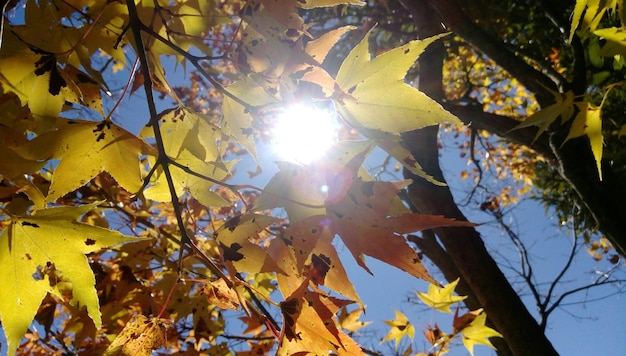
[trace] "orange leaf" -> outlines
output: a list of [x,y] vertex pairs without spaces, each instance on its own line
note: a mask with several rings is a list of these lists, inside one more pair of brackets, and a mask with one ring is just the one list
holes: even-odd
[[339,329],[334,317],[338,310],[344,306],[352,302],[332,297],[320,291],[315,292],[298,288],[291,297],[281,304],[284,320],[283,333],[277,355],[307,354],[327,354],[331,351],[338,355],[364,355],[358,344]]
[[296,267],[298,271],[302,271],[307,262],[312,260],[314,254],[326,256],[329,260],[328,265],[329,269],[325,275],[325,279],[321,284],[362,305],[361,301],[348,277],[335,248],[332,242],[334,238],[334,232],[329,229],[329,219],[324,215],[318,215],[303,219],[284,231],[284,241],[295,251]]
[[331,229],[339,235],[354,257],[359,265],[371,273],[364,261],[364,254],[373,257],[405,271],[414,276],[435,284],[437,283],[427,272],[416,252],[408,245],[405,239],[401,234],[444,226],[473,226],[474,224],[437,216],[417,214],[405,214],[397,216],[389,216],[389,212],[400,186],[394,183],[382,182],[364,182],[352,172],[352,182],[346,182],[347,172],[353,164],[348,164],[344,170],[337,175],[342,179],[329,184],[329,199],[327,203],[327,214],[330,220]]

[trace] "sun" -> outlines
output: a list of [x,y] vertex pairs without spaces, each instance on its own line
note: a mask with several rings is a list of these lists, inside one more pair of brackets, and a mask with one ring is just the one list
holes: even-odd
[[338,125],[335,113],[329,110],[301,104],[297,104],[286,108],[278,117],[275,125],[272,131],[274,151],[284,160],[304,164],[308,164],[320,158],[332,144],[336,142]]

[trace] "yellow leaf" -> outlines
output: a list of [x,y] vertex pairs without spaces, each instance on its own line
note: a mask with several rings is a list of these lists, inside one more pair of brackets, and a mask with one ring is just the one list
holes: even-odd
[[279,207],[284,207],[291,222],[293,224],[307,217],[323,214],[325,210],[323,206],[326,196],[322,189],[326,184],[326,171],[314,169],[312,166],[305,168],[294,163],[286,162],[276,162],[280,170],[269,181],[254,206],[254,210],[257,211]]
[[344,306],[338,316],[338,319],[342,328],[350,332],[358,334],[358,330],[372,323],[370,322],[364,322],[359,320],[362,313],[363,313],[364,309],[356,309],[349,313]]
[[132,193],[138,192],[142,185],[142,180],[139,157],[142,154],[154,154],[154,150],[142,140],[117,125],[105,121],[99,122],[58,119],[56,130],[42,134],[17,150],[24,158],[37,159],[61,159],[54,172],[46,201],[51,202],[64,195],[84,185],[100,173],[104,171],[108,172],[123,188]]
[[329,262],[327,266],[328,270],[321,284],[333,290],[358,303],[363,307],[362,302],[357,294],[354,286],[350,281],[346,271],[332,242],[335,235],[328,225],[328,218],[324,215],[312,216],[291,224],[289,228],[285,229],[283,234],[284,240],[293,250],[295,256],[297,272],[299,273],[304,270],[307,263],[311,264],[315,255],[320,256],[324,256]]
[[16,145],[19,145],[24,138],[19,133],[4,126],[0,126],[0,157],[3,157],[0,161],[0,173],[4,178],[11,179],[16,178],[21,175],[33,173],[43,167],[46,163],[26,159],[21,156],[12,149],[14,141]]
[[305,49],[306,53],[308,54],[319,63],[322,64],[331,48],[335,45],[342,36],[349,31],[356,29],[356,26],[344,26],[325,33],[318,38],[307,43]]
[[[223,103],[223,115],[224,115],[222,127],[224,133],[228,134],[237,140],[244,148],[248,150],[256,160],[256,150],[254,140],[254,131],[252,127],[253,118],[249,109],[229,96],[224,96]],[[225,88],[227,91],[234,96],[252,107],[264,105],[278,101],[274,97],[265,91],[263,87],[256,82],[253,76],[250,76]]]
[[622,125],[618,133],[618,137],[625,136],[626,136],[626,124],[624,125]]
[[248,213],[236,216],[225,222],[213,235],[219,243],[223,258],[227,262],[231,262],[240,271],[255,273],[264,272],[277,272],[284,273],[281,269],[262,247],[250,241],[270,225],[277,222],[282,221],[282,219],[264,215]]
[[104,353],[104,356],[130,355],[137,356],[148,356],[152,355],[152,351],[161,347],[165,346],[167,337],[166,332],[166,324],[158,318],[148,318],[142,315],[136,315],[126,324],[124,328],[107,348]]
[[[177,108],[165,110],[160,114],[159,121],[159,125],[163,140],[166,155],[172,158],[178,158],[182,150],[187,150],[202,161],[217,161],[221,156],[218,146],[217,141],[222,139],[222,133],[220,129],[209,122],[207,118],[188,109],[183,107],[177,107]],[[150,126],[146,126],[141,130],[140,137],[145,138],[154,137],[154,129]]]
[[595,107],[588,102],[584,102],[576,104],[579,110],[573,122],[568,135],[564,141],[564,143],[571,139],[585,135],[588,137],[595,160],[600,180],[602,180],[601,162],[603,150],[602,122],[601,111],[601,107]]
[[626,54],[626,33],[623,28],[613,27],[609,27],[594,31],[594,34],[606,40],[605,44],[602,47],[599,52],[599,56],[605,56],[609,57],[620,54]]
[[461,123],[456,117],[444,109],[436,102],[417,89],[404,82],[404,77],[409,69],[428,45],[445,35],[434,36],[424,40],[416,40],[397,48],[391,50],[370,60],[370,56],[368,42],[371,32],[351,51],[342,64],[337,75],[336,79],[341,91],[334,94],[334,100],[339,113],[352,125],[396,134],[444,122]]
[[[177,163],[188,168],[194,173],[202,175],[202,177],[187,172],[179,167],[174,166],[170,166],[170,170],[176,192],[180,196],[186,193],[190,194],[201,203],[206,206],[220,207],[229,206],[230,202],[225,201],[220,195],[210,190],[215,185],[215,181],[220,181],[229,175],[231,167],[238,161],[224,162],[205,162],[199,159],[187,150],[183,150],[176,160]],[[144,191],[144,196],[149,199],[163,202],[167,202],[171,200],[171,194],[164,174],[161,169],[158,169],[150,186]]]
[[97,251],[102,248],[143,239],[124,236],[119,232],[80,223],[76,221],[80,216],[96,207],[97,203],[76,207],[63,207],[39,210],[34,215],[26,216],[12,216],[9,224],[0,234],[0,268],[3,272],[0,276],[0,317],[8,342],[9,355],[14,353],[22,337],[31,323],[43,298],[49,293],[57,293],[55,285],[61,280],[71,282],[72,294],[71,304],[78,307],[86,306],[89,316],[97,327],[101,327],[101,319],[98,298],[95,287],[95,279],[85,254]]
[[352,302],[336,298],[323,293],[298,290],[290,297],[280,304],[284,322],[279,348],[276,354],[280,356],[300,354],[327,355],[331,351],[337,355],[344,356],[365,355],[355,341],[339,329],[334,316],[339,309]]
[[392,328],[383,339],[381,342],[385,342],[391,340],[395,340],[396,348],[403,337],[407,336],[411,339],[413,339],[415,333],[415,329],[413,325],[409,322],[408,318],[402,313],[396,310],[394,315],[396,316],[394,320],[387,320],[383,321]]
[[512,130],[533,126],[538,126],[539,128],[535,137],[533,140],[534,141],[542,134],[547,127],[551,124],[560,116],[563,123],[570,119],[574,112],[574,96],[572,91],[563,94],[547,89],[554,95],[555,103],[536,113],[528,117],[521,123]]
[[437,286],[432,284],[429,286],[428,293],[417,293],[417,296],[426,304],[439,311],[447,313],[451,313],[450,306],[455,304],[467,298],[466,296],[453,296],[452,294],[459,280],[458,278],[443,288],[438,288]]
[[473,348],[475,344],[480,344],[488,346],[495,349],[489,340],[490,337],[503,337],[500,333],[491,328],[487,327],[485,324],[487,315],[483,312],[477,316],[469,325],[461,330],[464,345],[469,352],[473,355]]

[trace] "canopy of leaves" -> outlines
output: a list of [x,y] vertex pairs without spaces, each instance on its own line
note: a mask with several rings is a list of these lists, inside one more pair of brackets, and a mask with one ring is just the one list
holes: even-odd
[[[44,353],[58,346],[52,337],[41,344],[22,338],[35,319],[50,333],[72,333],[72,352],[100,348],[106,354],[148,354],[161,347],[185,352],[188,339],[199,349],[208,341],[210,354],[224,346],[215,339],[224,332],[224,310],[242,311],[253,339],[274,335],[278,354],[306,352],[354,355],[362,350],[342,329],[357,330],[358,311],[351,311],[341,324],[337,313],[350,303],[362,303],[343,266],[332,240],[338,235],[360,265],[370,273],[363,256],[370,256],[435,284],[403,234],[439,226],[469,225],[443,217],[409,213],[397,193],[407,182],[375,182],[359,167],[376,145],[398,158],[411,170],[431,180],[399,142],[401,132],[458,119],[403,79],[426,47],[441,37],[416,40],[371,59],[368,33],[346,58],[336,76],[321,66],[328,53],[353,26],[342,27],[313,38],[301,13],[314,8],[361,6],[361,1],[285,1],[279,7],[272,1],[228,2],[113,2],[82,0],[29,2],[21,12],[12,2],[3,9],[18,21],[7,20],[0,55],[2,153],[11,160],[1,163],[2,191],[0,251],[3,274],[0,316],[12,355],[21,343],[20,352]],[[236,172],[237,160],[231,157],[245,151],[257,159],[256,139],[265,121],[308,89],[314,87],[308,99],[335,104],[346,129],[354,130],[361,140],[338,142],[324,163],[300,166],[280,161],[280,169],[258,196],[258,188],[225,182]],[[185,104],[193,94],[170,84],[171,61],[169,55],[178,67],[194,69],[193,86],[209,93],[211,105]],[[149,117],[124,117],[117,108],[143,87],[145,100],[133,97],[132,105],[146,106]],[[166,97],[177,103],[174,108],[156,111]],[[268,306],[283,314],[283,324],[274,320]],[[273,216],[278,208],[286,209],[289,220]],[[311,196],[309,191],[327,185],[327,192]],[[60,320],[49,312],[59,305],[62,311]],[[168,328],[178,329],[178,338],[167,337]],[[250,352],[274,346],[252,345]],[[137,242],[114,250],[109,248],[127,242]],[[143,238],[125,237],[120,231]]]
[[[621,99],[623,91],[618,80],[608,79],[623,71],[624,40],[621,27],[608,26],[606,19],[622,2],[576,2],[572,24],[595,51],[587,54],[597,70],[588,72],[596,87],[584,94],[565,87],[547,89],[554,102],[539,111],[531,94],[516,79],[502,71],[478,83],[475,76],[490,69],[491,61],[448,34],[416,40],[411,25],[394,29],[383,20],[377,29],[359,28],[364,7],[381,20],[396,3],[374,5],[356,0],[152,1],[46,0],[34,2],[7,2],[3,8],[3,33],[0,45],[0,189],[0,271],[0,318],[10,354],[92,353],[150,355],[155,349],[169,353],[246,354],[325,354],[356,355],[365,352],[352,336],[367,323],[359,321],[364,305],[341,260],[339,246],[344,245],[360,267],[373,274],[365,258],[373,258],[432,284],[428,292],[419,294],[426,304],[443,312],[464,298],[452,295],[456,282],[441,288],[406,239],[407,233],[444,227],[471,227],[475,224],[442,216],[411,212],[402,194],[410,181],[384,181],[367,173],[367,160],[381,152],[418,177],[438,186],[445,186],[425,171],[404,143],[403,133],[429,126],[462,123],[447,108],[412,84],[416,61],[433,45],[444,41],[449,51],[443,78],[452,78],[471,66],[467,80],[448,80],[447,103],[468,105],[468,97],[496,114],[508,113],[521,121],[518,127],[540,126],[541,131],[566,128],[559,145],[586,138],[600,179],[609,159],[623,164],[622,152],[614,147],[624,133],[618,105],[605,100],[609,88]],[[297,102],[335,108],[340,124],[339,139],[319,161],[304,165],[277,161],[278,170],[262,188],[249,184],[240,162],[250,158],[260,171],[269,164],[258,159],[276,113]],[[426,339],[444,348],[455,335],[461,335],[468,350],[501,334],[485,326],[485,313],[471,312],[455,319],[452,334],[436,337],[437,325]],[[491,28],[513,43],[529,43],[543,29],[532,26],[520,32],[512,24],[522,21],[517,19]],[[413,339],[415,328],[399,311],[385,340]],[[550,32],[528,48],[530,62],[556,43]],[[226,320],[241,323],[244,336],[232,336]],[[532,18],[539,16],[537,6],[521,5]],[[35,321],[45,329],[41,336],[28,329]],[[231,341],[248,338],[247,350]],[[558,73],[563,68],[555,56],[552,70]],[[395,13],[401,21],[411,21],[407,12]],[[514,107],[531,102],[524,111]],[[327,15],[337,21],[321,21]]]

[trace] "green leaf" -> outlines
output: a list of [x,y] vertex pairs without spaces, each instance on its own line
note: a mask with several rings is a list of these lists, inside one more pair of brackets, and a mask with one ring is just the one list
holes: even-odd
[[458,283],[459,278],[442,288],[438,288],[436,285],[432,284],[429,285],[428,293],[417,293],[417,296],[426,304],[439,311],[447,313],[451,313],[450,306],[458,303],[467,298],[466,296],[453,296],[452,294]]
[[97,251],[103,248],[143,239],[124,236],[119,232],[80,223],[76,221],[81,215],[95,208],[98,203],[76,207],[63,207],[39,210],[32,216],[13,216],[0,236],[0,268],[3,272],[0,276],[0,317],[8,342],[9,354],[14,354],[19,342],[31,323],[41,302],[47,293],[59,293],[55,285],[61,281],[71,282],[72,295],[71,304],[79,307],[86,306],[89,316],[97,327],[101,327],[101,319],[95,285],[95,279],[85,254]]
[[366,36],[349,54],[342,64],[335,80],[342,91],[333,94],[337,109],[344,119],[357,128],[362,127],[396,134],[444,122],[460,124],[459,120],[453,115],[441,107],[438,103],[415,88],[404,82],[404,77],[409,69],[428,45],[446,35],[434,36],[424,40],[416,40],[389,51],[370,60],[368,41],[371,31]]
[[61,159],[53,174],[50,188],[46,200],[51,202],[83,186],[100,173],[106,171],[127,191],[134,193],[140,189],[143,183],[140,166],[139,156],[143,154],[156,154],[151,146],[124,129],[112,123],[106,121],[98,122],[79,120],[70,120],[58,119],[57,124],[57,129],[43,134],[30,141],[29,143],[18,148],[17,152],[26,158],[43,160],[52,159]]

